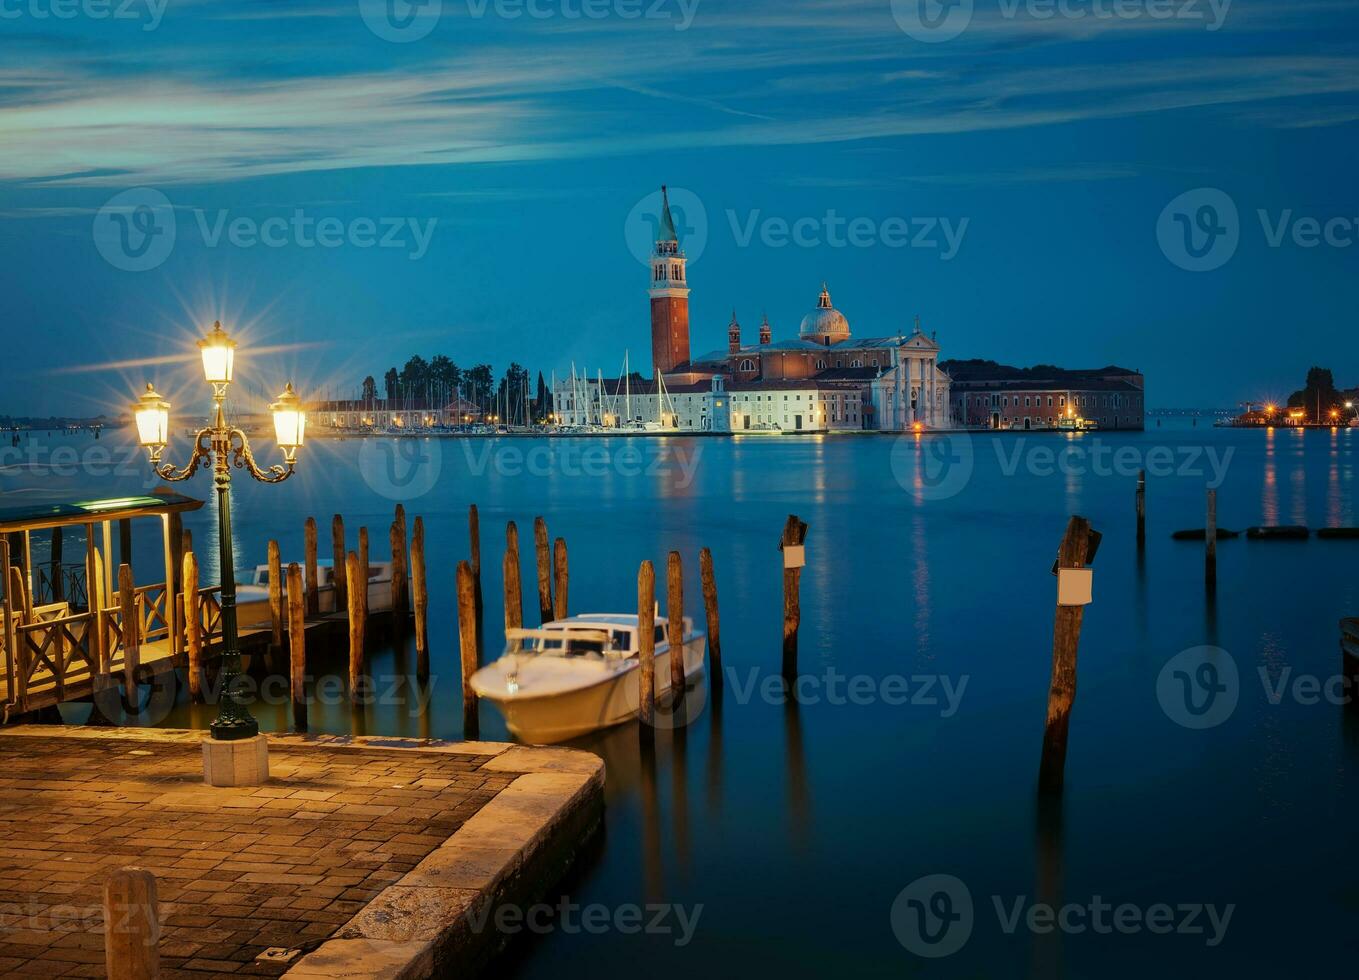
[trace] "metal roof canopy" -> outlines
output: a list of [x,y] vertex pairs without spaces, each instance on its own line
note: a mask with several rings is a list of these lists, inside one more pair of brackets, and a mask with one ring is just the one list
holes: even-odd
[[168,492],[158,491],[148,495],[66,501],[5,504],[4,495],[0,495],[0,533],[12,533],[70,526],[86,525],[140,517],[147,517],[198,510],[205,504],[202,500]]

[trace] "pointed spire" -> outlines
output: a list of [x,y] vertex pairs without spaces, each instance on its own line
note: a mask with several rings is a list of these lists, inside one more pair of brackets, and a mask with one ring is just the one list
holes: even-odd
[[663,200],[663,210],[660,227],[658,233],[658,241],[678,243],[678,237],[668,197],[668,189],[664,184],[662,188]]

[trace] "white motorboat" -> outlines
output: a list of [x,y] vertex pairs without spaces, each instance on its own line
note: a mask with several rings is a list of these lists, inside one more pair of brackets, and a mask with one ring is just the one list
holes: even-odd
[[[470,680],[474,692],[500,709],[512,734],[522,741],[535,744],[554,744],[637,718],[640,702],[638,623],[637,615],[589,614],[547,624],[541,629],[508,631],[506,652],[500,659],[478,671]],[[657,703],[668,702],[671,691],[670,651],[665,623],[658,619],[655,629],[655,678]],[[684,618],[683,662],[686,684],[704,670],[706,635],[693,630],[692,619]]]

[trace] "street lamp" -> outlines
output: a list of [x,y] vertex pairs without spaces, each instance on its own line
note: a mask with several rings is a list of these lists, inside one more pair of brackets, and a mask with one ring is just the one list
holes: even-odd
[[263,483],[281,483],[294,474],[298,449],[304,444],[305,413],[290,383],[271,407],[277,443],[284,456],[284,464],[261,469],[255,462],[247,435],[240,429],[228,426],[224,410],[227,391],[233,379],[236,344],[216,322],[210,334],[199,343],[205,380],[213,387],[214,416],[210,425],[196,433],[192,455],[183,469],[161,461],[169,439],[169,406],[150,384],[133,408],[139,441],[146,448],[154,471],[162,479],[173,483],[188,480],[202,466],[211,464],[218,500],[220,548],[221,614],[224,636],[223,677],[217,718],[210,727],[214,741],[236,741],[253,738],[259,734],[258,723],[236,698],[236,684],[241,673],[229,493],[232,466],[246,470],[252,478]]

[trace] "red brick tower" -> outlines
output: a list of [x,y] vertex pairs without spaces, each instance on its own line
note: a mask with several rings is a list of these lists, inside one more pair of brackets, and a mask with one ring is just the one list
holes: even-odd
[[686,275],[686,259],[680,245],[668,199],[668,190],[663,186],[663,214],[652,258],[652,279],[650,288],[653,364],[655,371],[661,374],[673,371],[690,361],[689,291]]
[[766,346],[772,342],[772,327],[769,322],[767,314],[765,314],[760,328],[759,337],[759,343]]
[[736,354],[740,352],[741,348],[741,328],[734,310],[729,329],[729,353]]

